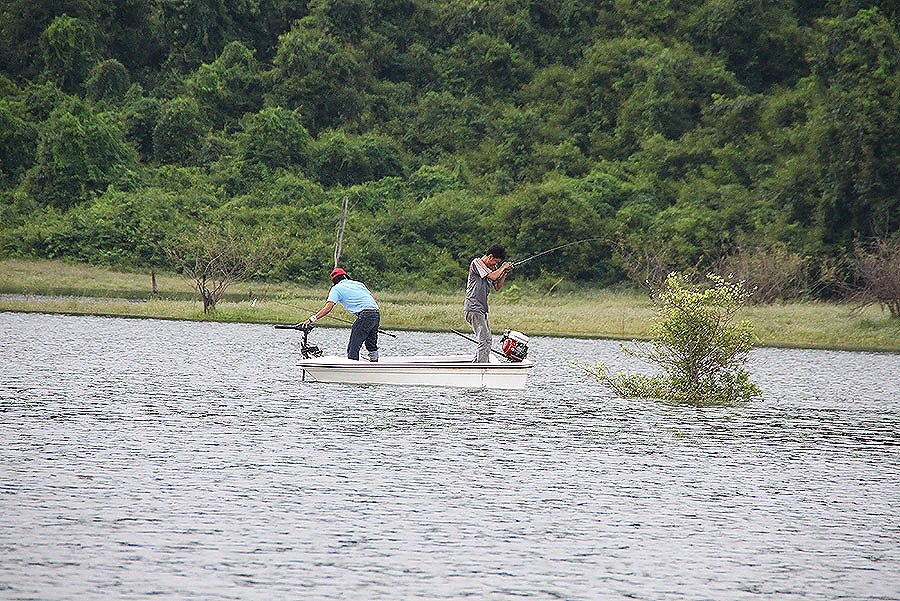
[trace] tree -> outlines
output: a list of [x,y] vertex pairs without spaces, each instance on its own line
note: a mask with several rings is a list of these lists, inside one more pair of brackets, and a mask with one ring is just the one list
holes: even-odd
[[820,163],[823,169],[823,194],[815,217],[822,227],[826,244],[839,247],[848,247],[855,235],[865,239],[887,235],[897,230],[900,211],[900,196],[897,192],[900,181],[900,32],[876,9],[859,11],[855,16],[828,21],[812,61],[822,102],[810,121],[814,136],[812,146],[818,149]]
[[646,197],[640,196],[633,201],[626,203],[616,212],[613,222],[615,252],[614,260],[621,273],[637,287],[649,286],[653,288],[661,287],[667,276],[676,269],[679,259],[673,250],[673,242],[667,239],[657,239],[651,234],[658,210],[657,204]]
[[408,184],[410,190],[415,199],[419,201],[442,192],[455,189],[465,189],[465,184],[458,170],[454,171],[442,165],[424,165],[409,175]]
[[369,174],[369,179],[373,180],[404,175],[404,160],[402,147],[393,138],[375,133],[366,133],[361,138],[360,143]]
[[444,154],[458,153],[477,144],[483,136],[489,120],[486,116],[486,108],[475,96],[466,96],[458,97],[449,92],[427,92],[409,109],[407,119],[408,125],[402,133],[406,148],[413,153],[420,154],[423,160],[433,161],[438,159]]
[[[497,231],[506,231],[513,241],[506,248],[512,255],[521,258],[558,246],[582,239],[594,238],[604,230],[604,226],[589,200],[572,178],[556,176],[507,196],[498,202],[493,225]],[[541,261],[525,265],[521,269],[527,273],[538,268],[546,269],[578,279],[589,279],[600,275],[607,268],[604,260],[608,257],[595,245],[586,244],[570,247],[561,252],[542,257]]]
[[325,188],[337,185],[351,185],[385,177],[401,175],[403,170],[399,147],[393,139],[375,134],[368,134],[361,136],[349,135],[340,130],[324,132],[316,143],[316,172],[321,183]]
[[489,116],[490,127],[488,141],[482,144],[480,161],[485,171],[494,170],[516,181],[528,181],[537,175],[532,170],[534,145],[540,140],[536,139],[540,121],[536,111],[498,103],[494,108],[495,114]]
[[334,31],[349,37],[359,37],[365,27],[369,25],[374,11],[374,0],[310,0],[309,5],[310,12],[323,22],[328,30]]
[[311,155],[312,138],[302,123],[298,112],[278,107],[264,108],[260,112],[246,115],[242,121],[243,131],[238,137],[242,157],[246,161],[263,165],[271,169],[297,169],[308,172]]
[[7,101],[0,99],[0,190],[17,185],[21,177],[34,160],[36,140],[36,132],[34,126],[18,117]]
[[237,40],[226,45],[219,57],[211,63],[204,63],[186,81],[187,88],[203,109],[209,113],[214,126],[221,127],[226,124],[236,122],[245,114],[259,110],[262,100],[261,68],[254,55],[254,51]]
[[88,98],[95,101],[103,100],[110,101],[118,101],[122,99],[130,86],[130,76],[127,70],[118,60],[109,59],[95,64],[91,70],[85,85]]
[[[650,58],[660,53],[663,47],[658,42],[641,38],[618,38],[611,40],[601,40],[585,50],[584,59],[577,64],[570,92],[561,108],[565,110],[564,119],[568,126],[585,144],[589,143],[592,156],[625,156],[614,140],[612,134],[617,125],[616,119],[622,104],[631,94],[635,86],[649,78],[645,68]],[[553,85],[548,96],[552,99]]]
[[444,60],[437,65],[442,77],[451,88],[464,90],[483,97],[506,94],[520,87],[533,71],[533,66],[509,42],[481,32],[475,32],[455,44],[446,52]]
[[143,96],[143,89],[135,83],[127,92],[122,113],[124,118],[126,139],[135,147],[144,161],[149,161],[153,159],[153,138],[155,129],[160,119],[164,103],[160,99]]
[[160,117],[153,131],[153,148],[154,156],[159,163],[178,164],[186,165],[190,164],[193,156],[198,149],[200,140],[207,130],[207,121],[194,98],[178,97],[165,104],[162,108]]
[[32,122],[37,126],[48,120],[53,111],[71,97],[62,92],[57,85],[51,82],[45,82],[38,84],[29,84],[24,89],[21,98],[25,114],[21,117]]
[[734,95],[742,90],[732,74],[723,69],[719,61],[698,54],[690,48],[680,45],[674,45],[642,60],[647,79],[635,85],[631,94],[618,109],[616,135],[619,146],[626,151],[635,151],[643,140],[657,133],[671,140],[678,138],[699,124],[703,109],[711,103],[714,94]]
[[176,269],[192,281],[200,296],[205,314],[212,313],[230,285],[251,277],[262,262],[271,257],[274,247],[272,239],[247,230],[240,232],[232,226],[201,226],[194,231],[184,232],[173,246],[164,249]]
[[616,0],[615,5],[617,16],[617,26],[622,28],[627,36],[632,36],[649,38],[654,37],[663,38],[674,35],[680,23],[685,19],[688,10],[696,3],[682,0]]
[[267,104],[301,109],[306,127],[315,134],[326,128],[339,126],[344,123],[351,122],[359,116],[366,104],[366,93],[371,83],[371,67],[364,52],[325,29],[311,16],[297,22],[288,33],[281,36],[278,50],[273,61],[273,67],[266,76],[271,85],[271,91],[267,98]]
[[135,74],[146,69],[155,69],[159,67],[158,61],[163,56],[158,26],[161,7],[161,3],[156,0],[83,0],[103,5],[107,12],[99,16],[96,10],[88,14],[97,22],[98,40],[105,49],[105,55],[119,60],[129,72]]
[[181,225],[185,220],[187,196],[182,190],[177,192],[159,187],[146,187],[133,191],[124,191],[111,187],[104,192],[73,207],[63,214],[52,211],[46,211],[33,215],[27,226],[19,229],[23,247],[27,252],[72,259],[88,263],[132,268],[148,265],[159,265],[167,259],[162,247],[171,234],[172,229]]
[[167,53],[166,66],[182,72],[194,68],[202,62],[211,60],[221,51],[226,41],[234,35],[234,23],[228,7],[231,3],[220,2],[212,0],[180,0],[176,2],[160,2],[159,35]]
[[116,21],[112,18],[112,3],[105,0],[4,0],[0,5],[0,64],[3,70],[15,79],[22,80],[34,80],[46,65],[41,49],[42,34],[55,19],[62,16],[78,19],[85,23],[90,21],[107,23]]
[[122,124],[108,115],[94,115],[85,102],[77,99],[69,99],[56,108],[39,129],[36,164],[27,172],[25,184],[27,192],[40,203],[63,209],[67,209],[112,184],[124,181],[137,165],[136,151],[125,141]]
[[861,282],[861,286],[851,294],[851,299],[859,303],[861,307],[873,304],[877,304],[889,310],[891,317],[900,319],[900,239],[889,240],[877,239],[869,245],[858,247],[855,254],[855,270],[857,277]]
[[77,93],[88,75],[97,55],[97,51],[94,31],[90,24],[82,20],[65,15],[61,15],[53,20],[41,36],[40,43],[45,66],[46,77],[57,84],[61,89],[69,93]]
[[632,347],[622,346],[625,353],[653,364],[663,372],[652,376],[620,374],[611,375],[608,366],[601,364],[586,368],[599,382],[611,388],[620,396],[628,398],[646,397],[696,405],[725,404],[748,401],[760,395],[761,391],[751,380],[744,366],[753,344],[753,327],[747,320],[734,324],[735,315],[748,299],[748,292],[741,283],[733,283],[712,274],[708,275],[709,287],[701,288],[673,272],[654,298],[659,306],[658,319],[651,329],[651,341],[642,347],[635,342]]
[[709,49],[713,53],[722,55],[729,70],[736,74],[739,80],[753,90],[762,90],[803,74],[804,61],[801,34],[792,11],[793,3],[781,0],[762,2],[758,0],[707,0],[688,19],[688,27],[700,47]]

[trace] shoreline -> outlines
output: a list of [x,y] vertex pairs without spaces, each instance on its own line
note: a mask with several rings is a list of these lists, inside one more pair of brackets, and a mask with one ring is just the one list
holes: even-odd
[[[253,325],[275,325],[287,323],[282,321],[272,321],[265,319],[238,319],[197,316],[176,316],[159,313],[139,314],[115,311],[97,311],[80,308],[54,309],[46,307],[25,307],[7,306],[6,297],[10,294],[0,294],[0,312],[33,314],[99,317],[129,319],[154,319],[168,321],[178,321],[220,323],[233,323]],[[860,352],[886,354],[900,354],[900,343],[895,347],[820,343],[812,342],[802,343],[786,341],[760,340],[754,345],[754,349],[764,348],[810,350],[826,350],[838,352]],[[589,340],[608,340],[624,342],[649,340],[648,336],[625,336],[607,333],[538,331],[530,331],[526,334],[531,337],[575,338]],[[381,329],[401,332],[410,331],[442,333],[448,333],[451,328],[392,324],[383,324]],[[154,301],[147,300],[117,299],[94,297],[83,297],[76,302],[96,305],[115,300],[133,306]],[[332,329],[349,329],[349,324],[317,324],[317,327]],[[39,295],[46,299],[62,299],[67,298]],[[168,302],[164,300],[155,302]]]
[[[150,295],[150,274],[118,271],[59,261],[0,259],[0,311],[234,323],[289,324],[300,322],[323,305],[328,286],[312,288],[289,283],[243,282],[233,285],[212,316],[206,316],[188,281],[175,274],[156,274],[160,295]],[[632,290],[586,289],[549,295],[524,281],[491,297],[491,325],[496,334],[510,328],[532,336],[619,340],[646,340],[657,310],[646,294]],[[756,347],[900,353],[900,319],[892,319],[876,305],[860,309],[846,303],[808,301],[769,305],[747,305],[738,315],[752,323],[757,337]],[[462,293],[431,291],[384,291],[375,292],[382,310],[382,328],[386,330],[438,332],[468,329],[462,314]],[[348,327],[354,317],[337,307],[333,318],[320,327]]]

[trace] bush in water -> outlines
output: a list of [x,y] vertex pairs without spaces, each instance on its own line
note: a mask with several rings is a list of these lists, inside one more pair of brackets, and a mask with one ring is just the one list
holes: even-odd
[[663,373],[649,376],[622,374],[611,375],[608,366],[601,364],[586,368],[596,379],[626,398],[648,397],[692,404],[727,404],[747,401],[760,395],[760,390],[750,379],[744,366],[754,338],[752,326],[748,321],[734,322],[735,313],[748,301],[749,293],[742,282],[734,283],[712,274],[708,274],[709,286],[701,287],[692,283],[684,276],[673,273],[668,276],[661,289],[653,295],[659,306],[658,319],[651,329],[651,342],[622,347],[624,352],[658,366]]

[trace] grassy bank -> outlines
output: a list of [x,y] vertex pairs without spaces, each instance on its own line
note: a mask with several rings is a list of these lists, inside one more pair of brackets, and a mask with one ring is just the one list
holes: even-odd
[[[327,282],[315,289],[281,283],[247,282],[234,285],[213,316],[206,318],[188,280],[174,274],[156,274],[158,296],[152,297],[150,272],[132,273],[53,261],[1,260],[0,273],[0,311],[21,311],[175,319],[265,323],[295,323],[321,307],[327,292]],[[511,327],[531,335],[552,335],[630,339],[646,337],[656,309],[644,293],[629,291],[590,290],[550,296],[526,289],[492,296],[491,319],[495,332]],[[893,320],[874,306],[855,312],[850,304],[806,302],[747,307],[742,315],[753,322],[761,345],[862,350],[900,351],[900,320]],[[442,331],[468,329],[461,312],[461,294],[375,290],[382,309],[382,328]],[[323,325],[347,326],[338,320],[325,319]],[[342,319],[352,318],[338,307],[333,314]]]

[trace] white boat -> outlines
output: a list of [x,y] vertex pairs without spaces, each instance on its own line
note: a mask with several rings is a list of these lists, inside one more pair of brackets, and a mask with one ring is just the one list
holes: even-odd
[[403,356],[383,357],[377,362],[348,359],[344,357],[330,356],[303,359],[298,363],[307,381],[334,383],[407,385],[476,388],[522,389],[534,364],[531,360],[515,361],[501,361],[493,359],[488,363],[474,363],[472,355],[451,355],[447,356]]

